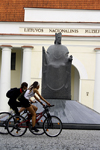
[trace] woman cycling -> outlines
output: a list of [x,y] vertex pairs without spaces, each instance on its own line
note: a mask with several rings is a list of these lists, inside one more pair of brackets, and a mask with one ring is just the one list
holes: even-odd
[[[32,129],[36,131],[34,132],[38,132],[39,130],[35,127],[36,119],[36,113],[35,113],[37,109],[37,107],[33,105],[31,105],[29,101],[33,101],[31,99],[31,97],[33,97],[39,102],[41,103],[39,104],[45,105],[39,100],[41,99],[42,100],[50,106],[50,103],[45,100],[40,94],[38,90],[40,86],[38,82],[36,80],[27,90],[24,95],[23,98],[20,99],[20,101],[22,105],[22,107],[26,108],[31,114],[32,116]],[[39,98],[35,95],[36,93],[39,97]]]

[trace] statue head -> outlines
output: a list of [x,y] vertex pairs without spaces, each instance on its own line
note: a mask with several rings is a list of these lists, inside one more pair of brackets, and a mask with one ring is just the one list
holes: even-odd
[[55,40],[54,44],[61,44],[61,38],[62,34],[60,33],[55,33]]

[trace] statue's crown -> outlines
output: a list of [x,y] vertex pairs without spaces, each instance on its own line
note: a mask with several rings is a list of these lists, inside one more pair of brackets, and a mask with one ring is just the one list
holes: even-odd
[[61,38],[62,34],[60,33],[55,33],[55,39],[54,44],[56,44],[58,36],[59,37]]
[[59,33],[55,33],[55,37],[57,38],[58,36],[62,36],[61,32]]

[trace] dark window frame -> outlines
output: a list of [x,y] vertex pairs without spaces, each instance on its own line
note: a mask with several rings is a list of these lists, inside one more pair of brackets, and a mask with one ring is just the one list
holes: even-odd
[[13,52],[11,54],[11,70],[16,70],[16,54],[17,53]]

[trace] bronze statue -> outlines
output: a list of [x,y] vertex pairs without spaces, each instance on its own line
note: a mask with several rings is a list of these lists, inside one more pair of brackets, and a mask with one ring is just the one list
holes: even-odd
[[65,45],[61,45],[61,33],[56,33],[55,36],[55,40],[54,45],[52,45],[47,49],[47,53],[44,48],[43,46],[43,51],[42,72],[42,94],[44,98],[51,99],[66,99],[70,100],[71,98],[71,68],[72,56],[68,57],[69,52]]

